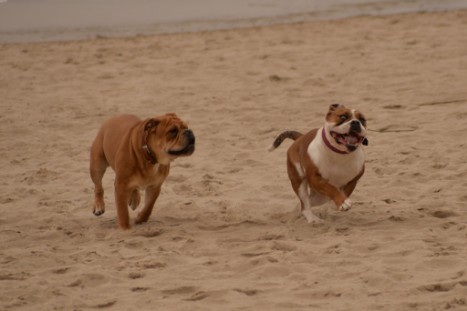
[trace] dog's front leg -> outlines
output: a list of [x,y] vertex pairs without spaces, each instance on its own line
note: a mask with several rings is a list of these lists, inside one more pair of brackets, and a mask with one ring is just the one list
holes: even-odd
[[126,183],[117,181],[115,183],[115,199],[117,211],[119,225],[121,229],[126,230],[131,228],[129,221],[129,216],[128,205],[131,193],[132,193],[132,189],[129,189]]
[[326,180],[317,172],[313,173],[314,174],[307,175],[310,187],[319,193],[328,197],[333,200],[338,210],[345,211],[349,210],[352,206],[352,202],[347,197],[344,192],[340,190],[332,185]]
[[135,224],[140,224],[148,221],[149,218],[151,214],[155,203],[160,193],[161,188],[160,184],[159,186],[151,186],[146,188],[145,193],[145,203],[144,207],[140,213],[138,215],[136,219]]
[[343,187],[343,192],[345,193],[347,197],[350,197],[356,186],[358,181],[364,173],[365,169],[365,167],[363,167],[361,171],[356,177]]

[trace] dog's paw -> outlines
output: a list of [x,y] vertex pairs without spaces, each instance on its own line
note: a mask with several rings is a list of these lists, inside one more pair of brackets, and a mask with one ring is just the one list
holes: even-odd
[[309,220],[307,220],[308,224],[315,225],[319,225],[324,223],[324,220],[316,216],[313,219]]
[[310,224],[322,224],[323,222],[323,220],[317,216],[313,214],[311,210],[308,209],[304,209],[302,213],[304,217],[305,217],[309,225]]
[[347,198],[339,207],[338,209],[341,211],[346,211],[350,210],[351,206],[352,208],[352,203],[350,199]]
[[137,225],[147,222],[149,218],[149,215],[146,215],[142,213],[139,213],[136,218],[135,220],[135,224]]
[[99,216],[103,214],[105,211],[105,205],[102,203],[95,203],[93,207],[93,213],[95,216]]
[[131,229],[131,225],[128,223],[120,223],[119,226],[122,230],[127,231],[125,230],[129,230]]

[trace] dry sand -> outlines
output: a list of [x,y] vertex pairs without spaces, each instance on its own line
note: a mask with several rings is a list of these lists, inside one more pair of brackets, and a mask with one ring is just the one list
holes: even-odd
[[[0,45],[0,205],[0,310],[375,310],[467,310],[467,138],[467,11],[455,12],[357,18],[250,29],[55,43]],[[101,218],[91,214],[92,184],[88,174],[88,148],[101,122],[111,115],[130,112],[143,117],[174,111],[189,122],[199,141],[194,156],[176,161],[149,222],[124,233],[117,228],[112,186],[113,174],[110,170],[105,179],[107,210]],[[321,126],[328,104],[338,101],[366,112],[372,131],[366,148],[367,170],[352,197],[356,205],[346,214],[325,206],[316,209],[325,219],[324,225],[308,225],[298,212],[298,202],[287,179],[285,161],[288,142],[272,153],[265,151],[277,133],[285,129],[306,130]]]

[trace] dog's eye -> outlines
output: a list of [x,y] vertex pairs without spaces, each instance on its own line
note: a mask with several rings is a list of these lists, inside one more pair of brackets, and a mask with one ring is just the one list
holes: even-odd
[[341,115],[340,118],[341,121],[346,121],[348,118],[348,116],[344,114],[345,115]]
[[366,119],[364,118],[359,118],[359,121],[364,125],[366,123]]
[[169,135],[174,138],[177,136],[179,131],[178,128],[173,128],[169,131]]

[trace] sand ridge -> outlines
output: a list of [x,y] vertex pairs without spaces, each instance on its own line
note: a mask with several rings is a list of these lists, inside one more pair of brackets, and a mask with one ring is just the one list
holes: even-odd
[[[88,309],[149,310],[460,310],[466,309],[467,271],[465,242],[467,237],[465,140],[467,109],[467,11],[375,17],[198,33],[51,43],[0,45],[0,141],[0,207],[0,297],[1,310],[84,310]],[[89,148],[101,122],[111,115],[130,112],[142,117],[174,111],[187,120],[197,137],[198,147],[193,157],[176,160],[149,222],[124,233],[117,228],[113,194],[113,173],[108,170],[104,182],[107,211],[101,218],[92,215],[92,183],[88,175]],[[328,104],[339,101],[366,113],[370,130],[366,172],[352,197],[355,207],[345,214],[326,207],[316,209],[325,219],[324,225],[309,226],[298,212],[298,203],[287,178],[285,162],[288,142],[270,154],[266,150],[276,135],[286,129],[304,131],[321,126]]]

